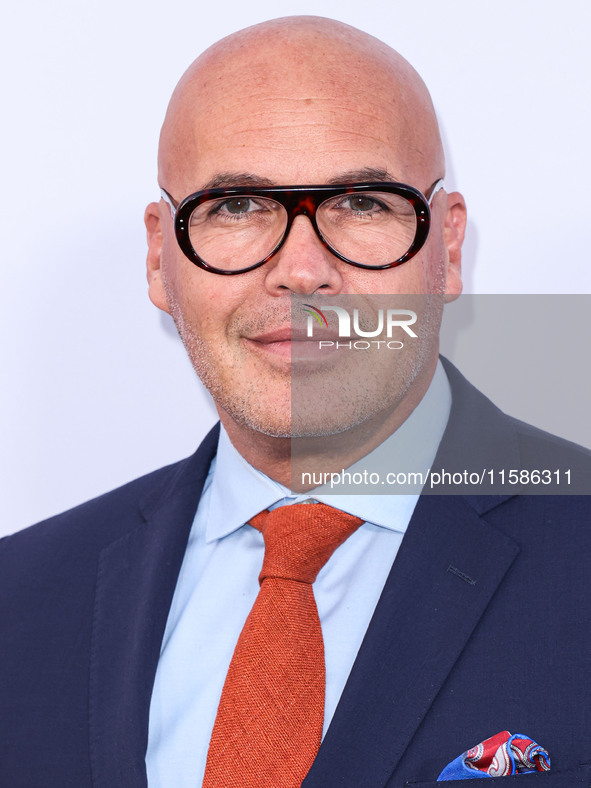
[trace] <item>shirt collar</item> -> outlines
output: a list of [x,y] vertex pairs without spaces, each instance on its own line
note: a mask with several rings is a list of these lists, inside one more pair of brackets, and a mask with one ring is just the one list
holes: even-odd
[[[211,468],[211,495],[205,535],[207,543],[222,538],[236,530],[260,512],[284,503],[298,503],[311,497],[311,493],[296,494],[253,467],[234,447],[222,425],[214,467]],[[438,362],[431,384],[420,403],[402,425],[372,452],[363,459],[363,466],[385,470],[427,471],[431,465],[446,427],[451,406],[451,389],[442,365]],[[335,492],[319,488],[312,493],[315,499],[357,516],[367,522],[404,533],[419,494],[355,494]],[[398,468],[392,466],[393,461],[398,464]]]

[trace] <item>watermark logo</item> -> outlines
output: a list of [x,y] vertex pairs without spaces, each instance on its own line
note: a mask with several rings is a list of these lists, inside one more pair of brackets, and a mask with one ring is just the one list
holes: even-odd
[[314,318],[321,326],[323,325],[328,328],[328,322],[324,314],[318,309],[308,304],[302,304],[303,311],[308,314],[308,330],[307,332],[309,337],[313,336],[312,328]]
[[403,349],[404,343],[399,339],[394,339],[394,332],[402,330],[409,337],[414,339],[418,336],[411,327],[417,322],[417,315],[415,311],[408,309],[378,309],[375,313],[375,325],[371,328],[367,323],[367,317],[360,319],[360,309],[356,308],[349,310],[342,306],[324,305],[320,308],[307,304],[302,304],[303,311],[307,313],[307,336],[313,339],[316,323],[323,328],[329,328],[328,320],[324,312],[331,312],[336,314],[338,323],[338,338],[353,340],[348,342],[342,342],[324,339],[319,341],[319,348],[327,348],[331,347],[355,349],[368,349],[372,347],[386,347],[390,349]]

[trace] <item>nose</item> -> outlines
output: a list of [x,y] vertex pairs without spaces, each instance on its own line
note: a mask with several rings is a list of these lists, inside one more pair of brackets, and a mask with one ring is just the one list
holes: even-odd
[[274,295],[281,295],[288,291],[295,294],[310,295],[320,290],[327,294],[336,294],[342,292],[344,284],[341,270],[344,265],[325,247],[317,236],[309,218],[304,215],[298,215],[294,220],[284,244],[272,259],[265,265],[267,269],[265,283],[268,292]]

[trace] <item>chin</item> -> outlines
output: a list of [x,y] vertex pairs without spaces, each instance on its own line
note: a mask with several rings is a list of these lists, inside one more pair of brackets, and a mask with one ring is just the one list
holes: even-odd
[[316,438],[336,436],[347,432],[362,424],[368,420],[367,416],[363,414],[352,414],[346,419],[341,413],[338,419],[334,419],[334,414],[329,415],[323,413],[314,418],[312,414],[308,414],[303,418],[299,418],[293,417],[291,425],[291,437],[296,439],[307,438]]
[[291,410],[291,396],[281,398],[278,402],[263,401],[262,396],[238,398],[234,396],[230,398],[215,398],[218,407],[224,410],[234,423],[254,433],[258,433],[269,437],[286,439],[291,438],[291,427],[292,423]]
[[297,415],[290,412],[281,414],[280,409],[276,408],[268,412],[248,410],[230,406],[223,408],[235,423],[247,428],[254,433],[258,433],[271,438],[284,439],[318,438],[339,435],[352,429],[367,420],[367,415],[350,414],[344,419],[342,413],[338,414],[334,413],[327,414],[326,409],[316,413],[310,411]]

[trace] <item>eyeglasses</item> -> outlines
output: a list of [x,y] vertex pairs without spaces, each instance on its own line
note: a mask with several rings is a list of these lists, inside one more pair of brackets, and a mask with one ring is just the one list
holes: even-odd
[[233,275],[247,272],[264,264],[280,249],[287,238],[296,215],[307,216],[320,240],[337,258],[356,267],[378,270],[396,267],[410,260],[426,242],[430,226],[430,206],[436,192],[443,188],[443,180],[437,180],[427,192],[428,198],[415,188],[401,183],[387,182],[356,183],[338,186],[302,186],[251,188],[246,187],[209,189],[191,194],[178,203],[162,188],[161,195],[171,209],[178,244],[188,259],[201,268],[220,275]]

